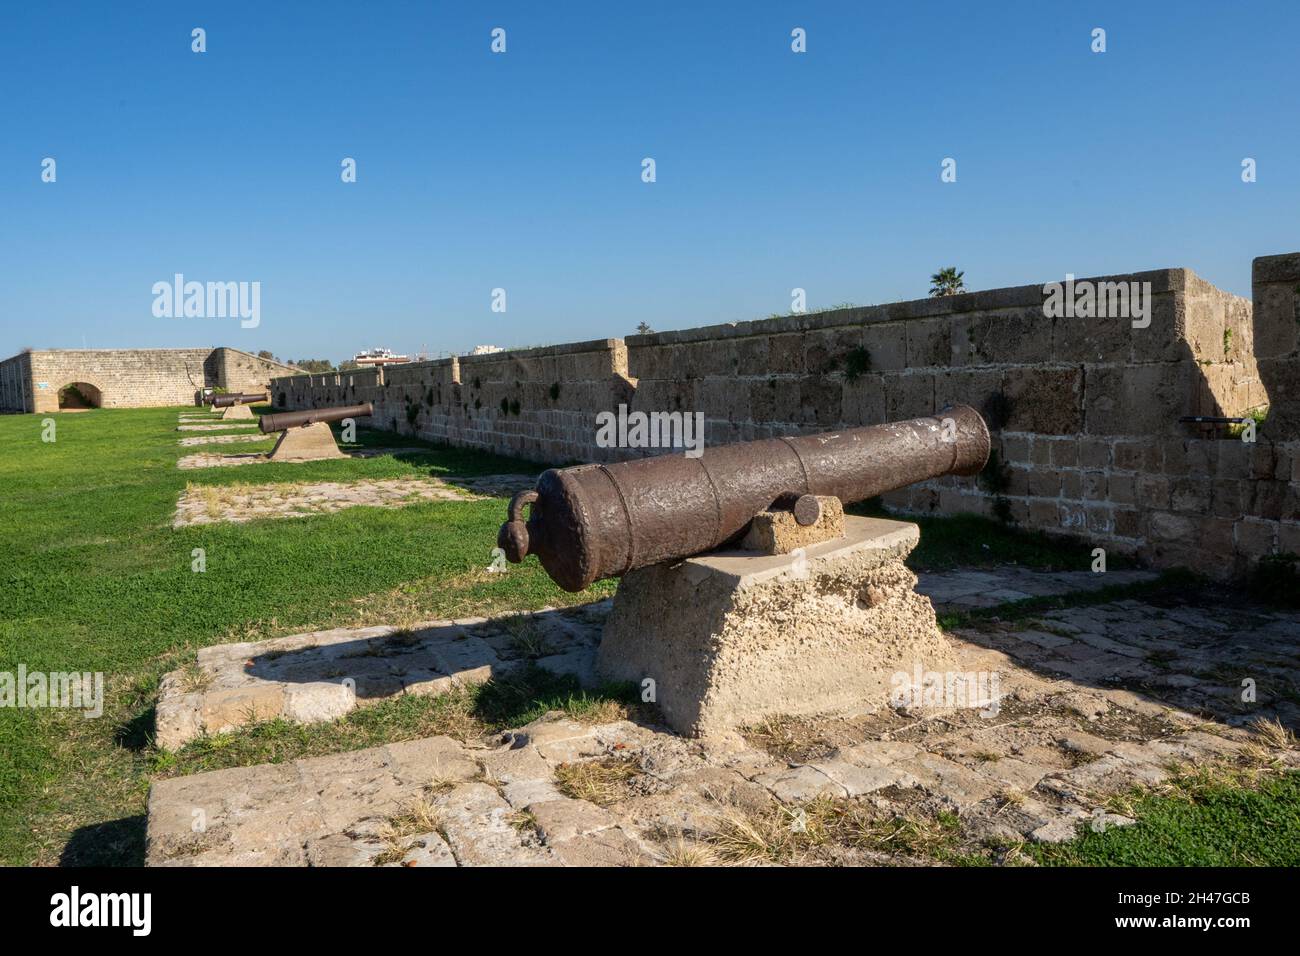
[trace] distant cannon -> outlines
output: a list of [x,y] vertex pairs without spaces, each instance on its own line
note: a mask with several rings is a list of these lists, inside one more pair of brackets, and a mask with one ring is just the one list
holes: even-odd
[[261,415],[258,426],[264,435],[278,431],[283,432],[270,456],[270,460],[299,461],[347,457],[337,447],[329,423],[374,415],[372,402],[356,405]]
[[775,506],[789,508],[801,526],[818,520],[818,496],[832,496],[849,505],[918,482],[950,474],[973,476],[985,466],[990,452],[990,435],[979,413],[967,406],[954,406],[928,417],[868,427],[714,447],[695,458],[674,454],[605,465],[593,464],[545,471],[535,490],[518,493],[509,504],[508,521],[499,529],[498,544],[509,561],[518,563],[531,552],[559,587],[576,593],[600,578],[619,577],[636,568],[685,559],[737,541],[757,515]]
[[267,393],[228,393],[213,396],[211,404],[214,409],[224,409],[222,420],[236,419],[250,420],[254,417],[248,405],[255,403],[268,401]]
[[243,404],[248,404],[269,401],[268,394],[264,393],[229,393],[212,396],[211,404],[215,408],[228,408]]

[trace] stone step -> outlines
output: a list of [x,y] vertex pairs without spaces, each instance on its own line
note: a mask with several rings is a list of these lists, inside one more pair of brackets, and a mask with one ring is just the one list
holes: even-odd
[[193,665],[167,674],[162,680],[156,714],[156,744],[173,750],[201,735],[232,731],[252,722],[280,718],[307,724],[335,719],[362,705],[406,694],[443,694],[457,686],[485,682],[530,661],[547,670],[575,676],[584,684],[593,683],[594,654],[609,601],[574,609],[550,609],[504,618],[425,622],[402,630],[389,626],[316,631],[252,643],[217,645],[198,650]]

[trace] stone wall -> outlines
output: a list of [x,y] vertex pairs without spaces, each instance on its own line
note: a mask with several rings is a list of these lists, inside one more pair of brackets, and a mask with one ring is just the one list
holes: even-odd
[[214,350],[212,358],[215,374],[214,384],[233,392],[249,392],[268,391],[273,377],[297,371],[295,367],[282,363],[270,361],[253,354],[237,349],[222,347]]
[[272,397],[283,406],[295,409],[370,401],[376,406],[371,426],[442,442],[551,463],[618,459],[620,450],[595,448],[596,413],[630,401],[634,389],[626,377],[627,351],[619,340],[599,340],[551,347],[477,355],[352,372],[276,379]]
[[1263,432],[1278,441],[1300,436],[1300,253],[1255,258],[1252,273],[1252,294],[1256,311],[1256,332],[1253,346],[1260,374],[1270,398],[1270,413]]
[[[595,447],[596,414],[627,403],[633,411],[702,412],[709,445],[929,415],[947,403],[963,402],[982,410],[994,433],[995,458],[980,478],[936,480],[884,496],[887,507],[909,513],[977,513],[1135,553],[1160,566],[1187,565],[1222,577],[1241,571],[1261,555],[1300,548],[1297,507],[1300,401],[1295,289],[1300,285],[1300,255],[1256,260],[1254,303],[1218,289],[1182,268],[1085,281],[1151,283],[1150,324],[1136,328],[1130,318],[1048,318],[1043,285],[1036,285],[639,336],[390,368],[387,373],[279,379],[275,386],[289,408],[374,399],[379,427],[555,464],[626,457],[639,452]],[[1268,405],[1274,391],[1283,406],[1252,445],[1227,437],[1227,430],[1179,423],[1183,415],[1240,416]]]
[[267,389],[273,375],[296,372],[293,366],[266,360],[234,348],[35,350],[0,362],[0,410],[39,413],[57,410],[59,390],[72,383],[85,383],[97,390],[102,407],[137,407],[194,404],[196,394],[204,387],[222,387],[233,391]]

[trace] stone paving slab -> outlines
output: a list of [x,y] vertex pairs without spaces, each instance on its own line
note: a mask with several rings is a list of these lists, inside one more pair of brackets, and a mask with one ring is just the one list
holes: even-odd
[[967,610],[992,607],[1029,598],[1054,596],[1155,580],[1159,576],[1157,572],[1141,570],[1121,570],[1098,573],[1087,571],[1046,572],[1012,566],[1001,566],[996,568],[917,572],[919,582],[916,589],[931,599],[937,610]]
[[272,440],[270,436],[263,436],[260,432],[256,434],[241,434],[186,437],[178,439],[178,444],[185,447],[213,444],[223,444],[268,441]]
[[[271,460],[268,453],[229,454],[197,453],[180,458],[177,463],[178,469],[187,470],[218,467],[228,467],[267,463]],[[344,455],[356,459],[366,459],[388,455],[420,453],[422,449],[402,448],[360,448],[343,450]]]
[[256,422],[240,421],[231,422],[217,422],[201,424],[179,424],[175,430],[184,432],[199,431],[232,431],[240,429],[257,428]]

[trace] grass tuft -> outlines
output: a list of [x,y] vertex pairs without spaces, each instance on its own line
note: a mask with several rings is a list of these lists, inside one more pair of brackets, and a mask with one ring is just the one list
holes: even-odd
[[597,760],[560,764],[555,771],[557,790],[574,799],[585,800],[603,807],[615,803],[629,795],[629,783],[642,773],[632,760],[610,757]]

